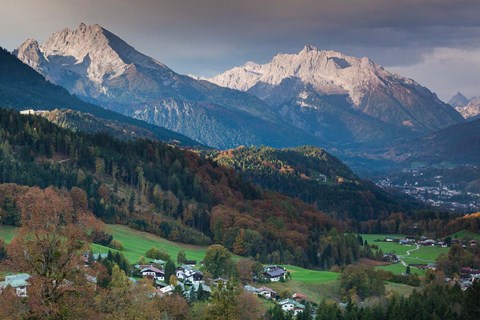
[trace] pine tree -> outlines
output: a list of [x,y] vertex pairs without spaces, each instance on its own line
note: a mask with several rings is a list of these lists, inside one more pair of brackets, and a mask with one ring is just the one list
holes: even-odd
[[171,276],[176,275],[176,268],[175,264],[172,260],[168,260],[166,263],[165,268],[165,279],[168,285],[169,283],[170,285],[170,280]]
[[205,292],[204,292],[202,284],[200,283],[197,290],[196,297],[198,301],[202,301],[206,300],[207,297],[206,296]]

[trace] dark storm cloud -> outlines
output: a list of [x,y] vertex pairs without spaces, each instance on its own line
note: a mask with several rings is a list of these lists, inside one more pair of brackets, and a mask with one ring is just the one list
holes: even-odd
[[437,47],[474,49],[479,47],[480,33],[480,0],[256,0],[101,0],[70,1],[66,0],[18,0],[14,1],[0,0],[4,2],[0,16],[0,45],[12,49],[27,38],[36,38],[42,41],[51,33],[67,26],[75,27],[81,22],[98,23],[121,37],[141,51],[167,64],[178,72],[211,75],[249,60],[264,62],[277,52],[298,52],[306,42],[320,48],[338,50],[350,55],[368,56],[387,66],[407,66],[419,63]]

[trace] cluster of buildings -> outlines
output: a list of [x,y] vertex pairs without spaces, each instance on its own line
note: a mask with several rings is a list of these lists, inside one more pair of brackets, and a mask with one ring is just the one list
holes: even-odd
[[392,182],[390,178],[386,177],[375,182],[378,186],[386,188],[395,188],[417,199],[425,202],[433,206],[457,210],[472,211],[480,210],[480,194],[471,192],[467,192],[461,189],[458,189],[458,186],[454,184],[447,184],[442,181],[443,177],[440,175],[428,180],[431,185],[424,185],[423,173],[419,172],[413,171],[408,179],[402,182]]
[[248,285],[244,286],[245,291],[262,297],[268,300],[276,301],[277,304],[281,306],[281,309],[285,312],[292,312],[294,316],[297,316],[299,313],[304,312],[306,307],[305,304],[307,300],[307,296],[300,293],[296,293],[292,295],[292,298],[282,299],[278,296],[276,292],[270,288],[263,286],[258,288]]
[[472,286],[475,281],[480,281],[480,270],[478,269],[474,269],[467,267],[463,267],[462,269],[461,267],[460,281],[460,285],[463,291],[464,290],[465,290]]
[[12,275],[6,276],[4,281],[0,282],[0,293],[8,287],[10,287],[14,289],[17,296],[20,297],[27,297],[27,288],[29,284],[27,280],[31,277],[27,274],[15,274],[17,275]]
[[175,285],[167,283],[167,279],[165,279],[165,272],[162,267],[165,263],[165,261],[155,260],[149,265],[135,265],[134,267],[142,277],[152,279],[159,295],[171,295],[179,286],[185,297],[189,295],[192,289],[196,294],[199,290],[203,290],[206,295],[211,295],[211,288],[205,284],[203,273],[195,268],[196,261],[186,261],[186,263],[176,268],[175,275],[177,282]]
[[[398,243],[401,245],[413,245],[430,246],[447,247],[450,245],[444,241],[431,239],[425,236],[421,236],[421,237],[417,239],[412,237],[408,237],[402,238],[401,239],[397,238],[388,237],[383,240],[386,242],[393,242]],[[452,240],[452,244],[454,243]]]

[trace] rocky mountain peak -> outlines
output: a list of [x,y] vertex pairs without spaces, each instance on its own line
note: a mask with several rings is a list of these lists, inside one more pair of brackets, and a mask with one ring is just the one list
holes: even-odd
[[[140,53],[114,34],[97,24],[89,25],[81,22],[77,29],[66,28],[53,34],[40,46],[37,41],[30,39],[23,43],[15,52],[18,58],[46,76],[53,83],[62,84],[73,93],[84,96],[87,92],[101,94],[109,94],[107,89],[104,85],[105,80],[112,81],[125,74],[131,74],[137,70],[137,66],[150,69],[169,69],[157,61]],[[82,79],[83,83],[79,84],[78,79]],[[89,84],[84,82],[89,80]]]
[[319,51],[320,50],[316,47],[312,45],[308,44],[306,45],[305,45],[301,52]]
[[467,105],[469,102],[469,101],[461,92],[457,92],[447,103],[453,107],[459,107]]
[[[454,124],[463,120],[459,114],[449,106],[440,101],[436,95],[412,80],[390,72],[366,57],[358,58],[330,50],[321,50],[311,45],[306,45],[300,52],[292,54],[276,54],[269,63],[258,65],[252,63],[230,69],[224,73],[206,80],[222,86],[246,91],[257,96],[272,106],[282,106],[295,100],[296,106],[291,105],[292,111],[295,107],[304,110],[307,105],[312,109],[320,110],[328,104],[325,97],[344,96],[344,101],[336,101],[334,108],[355,109],[383,123],[416,132],[428,132]],[[298,119],[298,115],[288,115],[293,119]],[[286,113],[283,106],[281,112]]]
[[480,118],[480,97],[472,97],[474,98],[470,99],[466,105],[459,105],[454,108],[466,119],[471,120]]

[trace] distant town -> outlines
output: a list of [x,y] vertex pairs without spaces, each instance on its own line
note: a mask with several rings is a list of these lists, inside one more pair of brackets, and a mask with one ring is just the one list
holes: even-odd
[[466,212],[478,211],[480,208],[480,193],[466,190],[464,185],[457,183],[452,183],[449,178],[442,175],[431,175],[431,172],[427,170],[409,169],[411,170],[404,169],[401,174],[388,177],[383,177],[376,180],[375,183],[382,188],[395,188],[417,199],[425,202],[435,207]]

